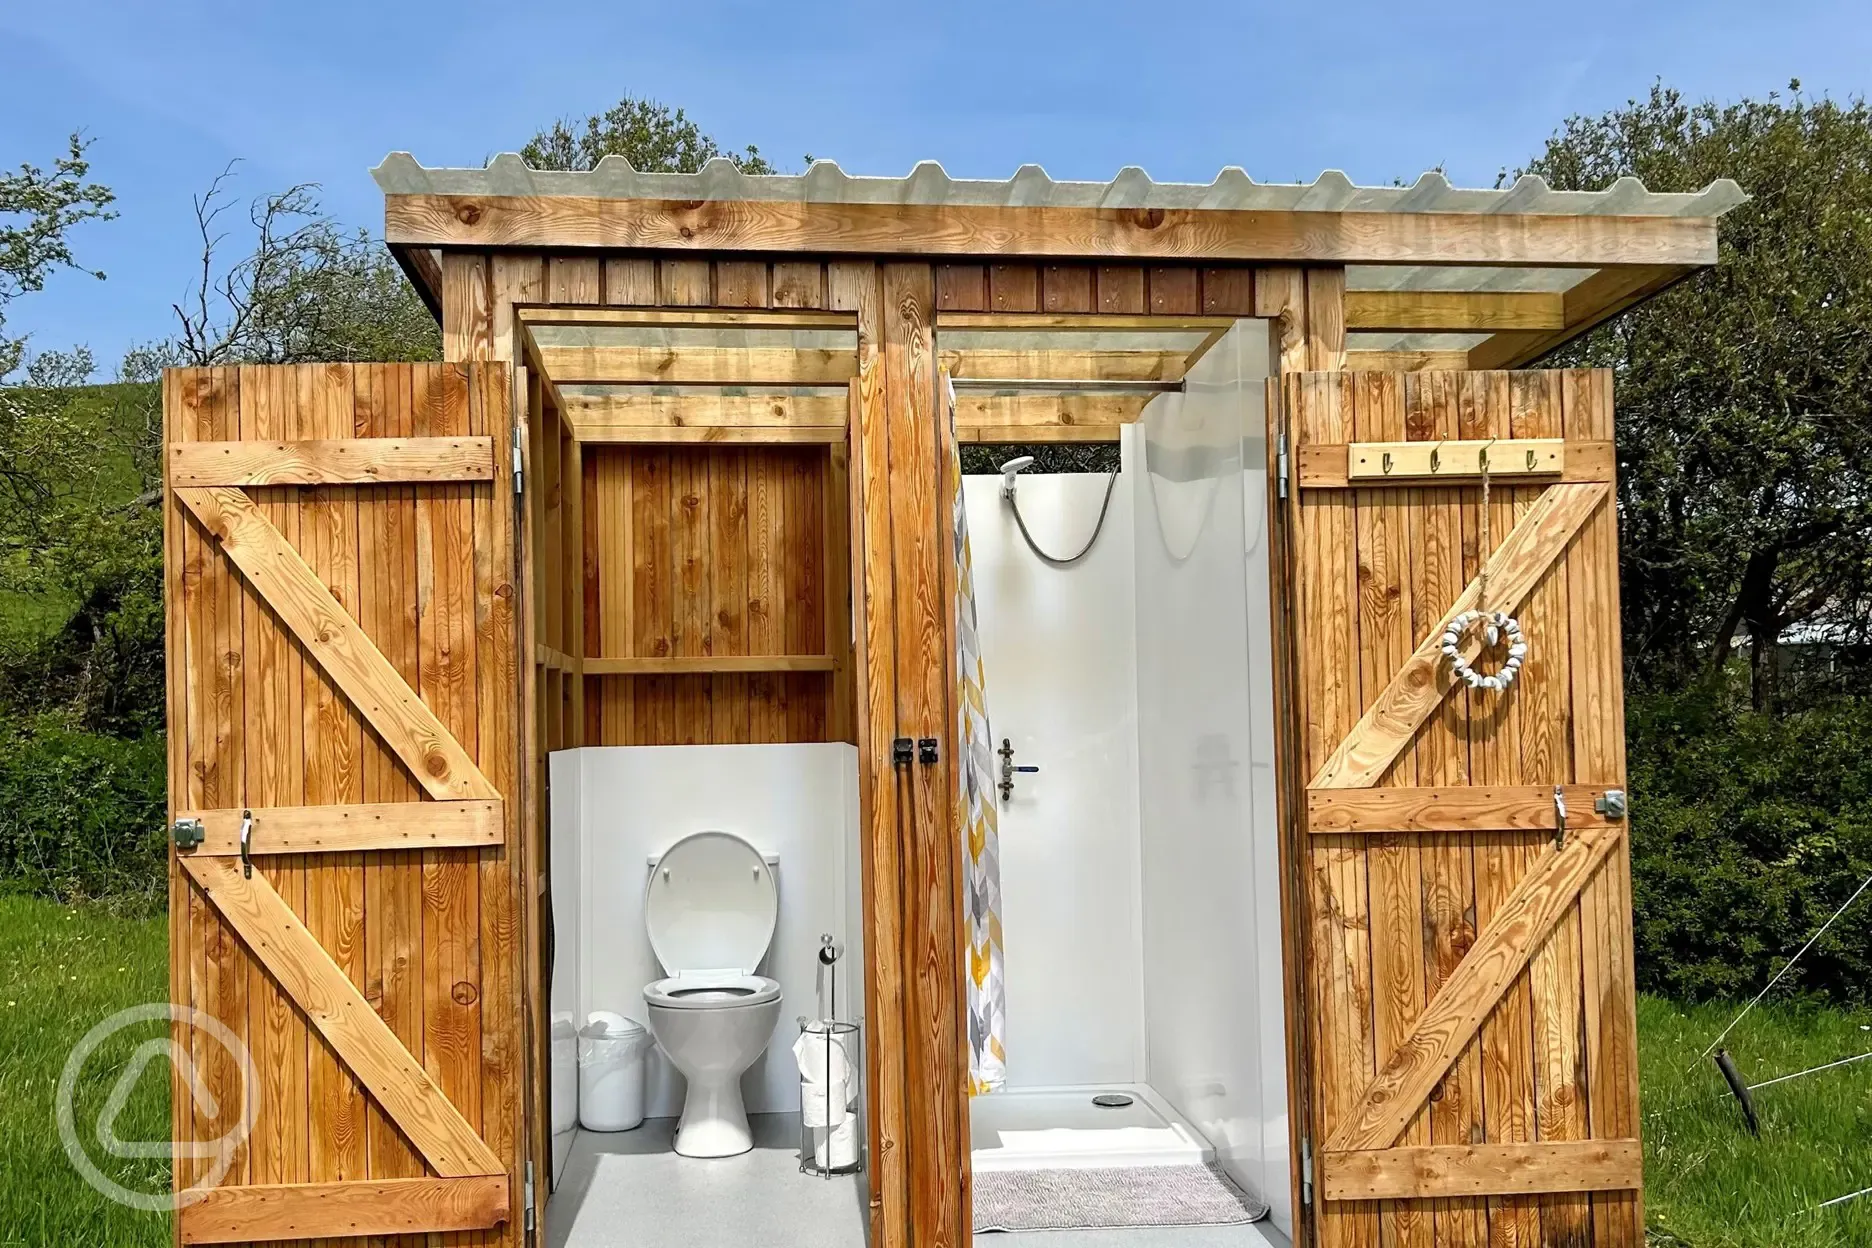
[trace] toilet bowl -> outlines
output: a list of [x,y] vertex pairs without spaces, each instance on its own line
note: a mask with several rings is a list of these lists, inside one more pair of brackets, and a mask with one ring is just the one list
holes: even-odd
[[653,950],[668,976],[644,988],[649,1026],[660,1048],[688,1083],[674,1151],[689,1157],[724,1157],[746,1152],[753,1146],[740,1086],[741,1075],[762,1055],[770,1040],[782,1005],[779,982],[754,973],[771,945],[777,919],[777,885],[766,859],[744,840],[727,832],[705,831],[688,836],[669,848],[653,865],[644,903],[645,923]]

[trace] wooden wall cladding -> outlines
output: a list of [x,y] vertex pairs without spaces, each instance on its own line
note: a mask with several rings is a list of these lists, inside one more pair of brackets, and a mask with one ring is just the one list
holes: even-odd
[[[268,853],[269,809],[326,808],[337,821],[347,806],[427,802],[422,783],[340,690],[331,673],[241,572],[213,528],[171,488],[164,499],[171,811],[256,812],[254,880],[287,909],[406,1052],[508,1173],[517,1173],[521,1144],[520,886],[511,845],[518,804],[505,803],[506,843],[480,848]],[[518,760],[511,484],[498,463],[492,479],[361,486],[300,485],[252,487],[253,510],[291,547],[355,625],[346,643],[374,648],[500,797],[516,792]],[[262,965],[202,881],[215,845],[170,872],[172,999],[214,1016],[249,1047],[258,1079],[248,1103],[254,1129],[220,1180],[221,1189],[342,1186],[419,1181],[432,1171],[347,1060],[307,1020],[309,1005]],[[165,431],[169,443],[435,437],[507,439],[508,375],[501,365],[373,364],[171,370],[164,378]],[[242,1110],[234,1059],[204,1036],[184,1031],[223,1116]],[[201,1100],[177,1093],[174,1137],[183,1144],[220,1138],[230,1124],[207,1116]],[[512,1192],[505,1231],[413,1242],[510,1244],[520,1239],[517,1181]],[[177,1186],[195,1183],[200,1163],[180,1155]],[[398,1225],[459,1228],[461,1218]],[[504,1178],[481,1193],[508,1201]],[[337,1227],[336,1212],[303,1225]]]
[[[831,458],[823,447],[636,447],[591,445],[584,449],[583,513],[585,560],[584,656],[588,659],[825,655],[828,593],[846,594],[846,585],[828,586],[826,574],[826,492]],[[610,745],[832,741],[830,672],[739,672],[684,675],[587,675],[585,742]]]

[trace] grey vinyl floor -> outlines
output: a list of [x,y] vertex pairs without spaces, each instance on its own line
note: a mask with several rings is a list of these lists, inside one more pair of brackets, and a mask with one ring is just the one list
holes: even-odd
[[750,1115],[755,1147],[748,1153],[725,1159],[685,1159],[672,1151],[676,1119],[650,1119],[634,1131],[614,1133],[577,1132],[560,1184],[546,1210],[549,1248],[865,1248],[865,1211],[858,1176],[812,1177],[798,1172],[799,1116]]
[[[798,1173],[798,1115],[751,1115],[755,1148],[739,1157],[710,1160],[683,1158],[672,1152],[675,1119],[651,1119],[634,1131],[618,1133],[577,1132],[559,1187],[553,1192],[546,1216],[550,1248],[866,1248],[866,1211],[859,1176],[811,1177]],[[1285,1237],[1266,1223],[1233,1226],[1002,1232],[978,1236],[979,1248],[1291,1248]]]

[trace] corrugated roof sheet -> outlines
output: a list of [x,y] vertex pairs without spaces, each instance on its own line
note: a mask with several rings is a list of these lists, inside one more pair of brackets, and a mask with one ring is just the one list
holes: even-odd
[[[716,200],[1300,211],[1719,217],[1748,199],[1736,182],[1721,178],[1699,192],[1651,192],[1637,178],[1625,177],[1598,191],[1557,191],[1538,176],[1523,176],[1505,190],[1457,188],[1438,172],[1423,173],[1411,186],[1359,187],[1339,171],[1328,171],[1306,184],[1256,182],[1237,166],[1224,169],[1208,184],[1154,182],[1142,168],[1128,166],[1109,182],[1055,181],[1039,165],[1024,165],[1006,180],[953,179],[938,162],[921,162],[903,177],[850,176],[833,161],[816,161],[804,174],[748,175],[722,157],[695,173],[644,173],[619,156],[608,156],[590,171],[532,170],[515,152],[497,155],[483,168],[425,168],[407,152],[395,152],[371,172],[383,193],[485,196],[575,196],[703,201]],[[1592,273],[1578,268],[1400,266],[1347,266],[1348,289],[1524,291],[1564,291]],[[1349,334],[1348,346],[1363,350],[1466,350],[1488,336],[1479,334]]]
[[1143,169],[1129,166],[1108,182],[1055,181],[1038,165],[1024,165],[1006,180],[952,179],[938,162],[922,162],[903,177],[852,176],[831,161],[816,161],[804,174],[748,175],[724,157],[712,160],[697,173],[643,173],[619,156],[608,156],[590,171],[535,170],[514,153],[498,154],[483,168],[424,168],[406,151],[389,154],[372,175],[385,194],[439,194],[489,196],[583,196],[703,201],[722,200],[1205,209],[1287,211],[1435,212],[1692,216],[1718,216],[1747,199],[1736,183],[1725,178],[1696,193],[1653,193],[1635,178],[1623,178],[1599,192],[1555,191],[1540,177],[1525,176],[1505,190],[1457,189],[1441,173],[1425,173],[1410,187],[1360,187],[1333,170],[1306,184],[1257,183],[1238,167],[1225,168],[1208,184],[1154,182]]

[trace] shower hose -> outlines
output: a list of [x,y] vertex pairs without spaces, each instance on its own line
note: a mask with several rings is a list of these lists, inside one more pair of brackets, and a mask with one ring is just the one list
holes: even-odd
[[1058,567],[1070,566],[1080,561],[1090,552],[1100,535],[1107,516],[1119,473],[1115,471],[1109,475],[1102,505],[1093,532],[1084,545],[1078,552],[1068,557],[1055,556],[1042,549],[1031,536],[1020,510],[1017,495],[1010,494],[1009,499],[1017,526],[1023,539],[1032,552],[1047,564]]

